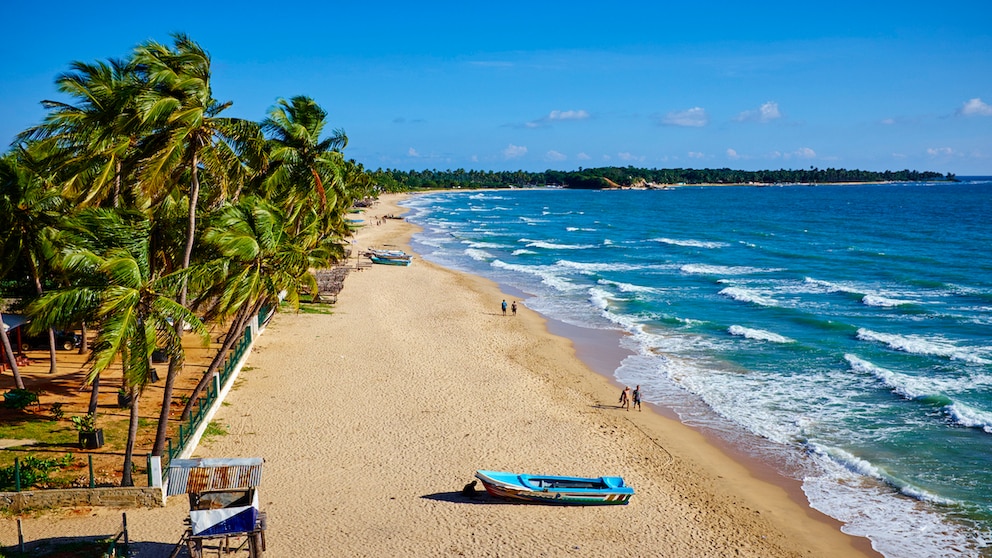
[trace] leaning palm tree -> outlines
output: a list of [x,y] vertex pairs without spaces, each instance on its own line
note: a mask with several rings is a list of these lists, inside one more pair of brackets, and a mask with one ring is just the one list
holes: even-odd
[[[261,134],[253,122],[219,116],[231,103],[221,103],[212,97],[210,55],[186,35],[176,34],[172,48],[153,41],[142,44],[135,50],[134,59],[147,86],[138,94],[137,104],[145,125],[155,130],[142,141],[143,163],[139,173],[142,183],[153,200],[159,201],[173,194],[177,187],[185,192],[187,207],[187,227],[182,255],[175,267],[182,270],[189,268],[196,238],[197,218],[201,204],[202,186],[206,183],[210,188],[210,203],[221,203],[233,189],[238,189],[246,173],[241,154],[261,145]],[[170,359],[163,395],[163,403],[159,420],[159,435],[164,436],[175,380],[180,370],[180,361]],[[182,305],[187,304],[188,286],[183,274],[177,301]],[[176,336],[181,335],[183,323],[178,320],[174,325]]]
[[184,355],[181,338],[171,324],[182,320],[198,333],[205,345],[209,340],[207,329],[197,317],[173,298],[186,272],[181,271],[158,277],[153,274],[150,262],[150,224],[146,216],[138,212],[93,209],[85,211],[78,218],[90,223],[90,227],[118,240],[107,243],[114,246],[101,253],[82,248],[71,249],[64,255],[63,264],[69,272],[84,275],[100,275],[103,279],[103,284],[81,285],[46,294],[28,306],[28,314],[43,326],[72,320],[94,308],[99,330],[89,362],[88,380],[92,380],[119,358],[123,368],[124,383],[132,401],[123,469],[122,486],[133,486],[131,468],[139,418],[139,402],[142,394],[151,379],[151,354],[157,348],[164,349],[171,358],[181,361]]
[[252,318],[266,305],[277,305],[281,296],[294,307],[298,307],[301,289],[316,293],[316,280],[310,272],[311,253],[315,247],[309,242],[301,244],[287,231],[292,227],[278,208],[261,199],[249,196],[219,211],[204,234],[204,240],[213,252],[214,258],[201,266],[197,276],[205,280],[195,305],[205,307],[207,319],[230,320],[229,329],[222,346],[190,396],[182,416],[187,417],[193,405],[236,341],[240,339]]
[[[37,160],[45,154],[21,147],[0,158],[0,211],[4,216],[3,228],[6,232],[0,240],[0,277],[4,276],[16,264],[23,263],[39,296],[43,293],[42,279],[48,272],[55,254],[54,242],[60,222],[66,210],[63,198],[35,171],[45,166]],[[55,335],[53,327],[47,330],[49,341],[50,361],[50,373],[57,372]],[[70,324],[57,324],[63,328]]]
[[[301,200],[318,201],[320,213],[324,213],[328,205],[329,192],[327,186],[340,181],[340,172],[342,160],[341,151],[346,147],[348,140],[343,130],[334,130],[331,136],[321,138],[327,123],[327,114],[311,97],[297,96],[289,100],[279,99],[261,125],[269,140],[269,161],[271,168],[264,182],[264,186],[269,198],[287,201],[285,211]],[[315,193],[317,200],[311,200]]]

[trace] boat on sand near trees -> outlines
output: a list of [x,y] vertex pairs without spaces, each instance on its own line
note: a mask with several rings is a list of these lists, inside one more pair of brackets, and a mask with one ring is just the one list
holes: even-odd
[[389,250],[369,249],[365,255],[370,258],[373,263],[388,265],[401,265],[405,266],[410,264],[412,260],[412,255],[408,254],[401,250]]
[[389,265],[408,266],[412,263],[410,258],[391,258],[375,256],[374,255],[369,257],[374,264]]
[[626,485],[620,476],[605,476],[592,478],[542,475],[531,475],[483,470],[478,470],[475,475],[483,484],[487,492],[493,496],[534,502],[573,505],[626,505],[634,492],[633,488]]

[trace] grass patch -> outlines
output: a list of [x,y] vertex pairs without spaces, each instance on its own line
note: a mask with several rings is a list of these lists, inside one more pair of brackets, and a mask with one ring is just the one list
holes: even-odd
[[305,304],[301,304],[299,310],[301,314],[307,314],[330,315],[334,313],[332,304],[326,303],[307,303]]
[[214,438],[228,434],[227,426],[216,421],[210,421],[204,431],[203,435],[201,439],[201,443],[208,444],[212,442]]

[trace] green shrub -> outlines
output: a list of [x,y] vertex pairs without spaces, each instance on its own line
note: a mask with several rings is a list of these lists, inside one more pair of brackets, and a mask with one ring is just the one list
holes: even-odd
[[[22,489],[28,489],[36,485],[46,483],[49,479],[49,473],[57,471],[72,464],[73,460],[72,454],[67,454],[60,458],[40,458],[30,455],[20,461],[20,484]],[[16,489],[15,465],[0,468],[0,490],[11,491]]]
[[32,404],[37,404],[39,401],[38,394],[29,390],[23,389],[12,389],[4,394],[4,403],[5,407],[19,410],[23,409]]

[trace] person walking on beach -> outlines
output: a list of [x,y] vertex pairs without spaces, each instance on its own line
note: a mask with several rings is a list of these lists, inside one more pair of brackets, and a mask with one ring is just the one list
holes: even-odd
[[640,387],[638,384],[632,394],[633,398],[633,406],[637,408],[641,412],[641,396]]
[[502,313],[505,317],[507,310],[507,304],[504,298],[501,305]]
[[517,312],[517,305],[516,301],[513,301],[511,307],[512,315],[515,316],[516,316]]
[[630,388],[626,385],[621,393],[619,398],[620,408],[626,408],[629,412],[630,406]]

